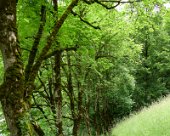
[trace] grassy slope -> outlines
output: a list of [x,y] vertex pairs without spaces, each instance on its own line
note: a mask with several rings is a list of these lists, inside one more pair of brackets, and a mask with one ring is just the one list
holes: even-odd
[[154,104],[148,108],[144,109],[138,113],[137,113],[124,121],[120,122],[112,131],[112,135],[110,136],[170,136],[170,96],[157,103]]

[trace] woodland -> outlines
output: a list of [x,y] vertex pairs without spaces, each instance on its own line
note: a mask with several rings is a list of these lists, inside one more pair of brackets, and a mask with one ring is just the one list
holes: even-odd
[[110,135],[111,130],[118,122],[132,113],[138,111],[170,93],[170,8],[170,4],[168,0],[17,0],[0,0],[0,84],[0,135],[5,136],[99,136]]

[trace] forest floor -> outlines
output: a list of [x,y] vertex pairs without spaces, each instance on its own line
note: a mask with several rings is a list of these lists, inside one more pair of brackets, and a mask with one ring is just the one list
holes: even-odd
[[138,112],[125,119],[116,125],[116,126],[112,131],[112,132],[111,136],[170,136],[170,96],[166,96],[168,97],[164,98],[158,102],[154,103],[150,106],[147,108],[145,108]]

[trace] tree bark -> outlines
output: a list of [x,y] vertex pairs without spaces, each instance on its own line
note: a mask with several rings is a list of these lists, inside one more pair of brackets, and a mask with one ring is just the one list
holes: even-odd
[[58,52],[55,56],[55,65],[54,69],[55,75],[55,79],[54,92],[54,96],[56,111],[56,126],[58,129],[58,131],[56,135],[59,136],[63,136],[63,132],[62,119],[62,97],[61,82],[61,61],[62,51],[58,51]]
[[27,111],[29,108],[28,103],[24,101],[24,78],[23,65],[21,57],[21,53],[17,38],[16,17],[16,0],[0,0],[0,47],[2,54],[5,74],[4,75],[4,83],[1,85],[0,90],[0,98],[7,125],[11,134],[11,136],[25,136],[29,135],[29,136],[33,135],[33,128],[30,122],[29,121]]

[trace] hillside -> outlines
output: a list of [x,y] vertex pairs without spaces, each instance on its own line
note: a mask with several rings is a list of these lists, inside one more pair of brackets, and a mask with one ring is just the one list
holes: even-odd
[[167,97],[157,103],[155,103],[151,106],[148,108],[146,108],[127,119],[126,119],[118,124],[112,131],[112,136],[170,136],[170,96]]

